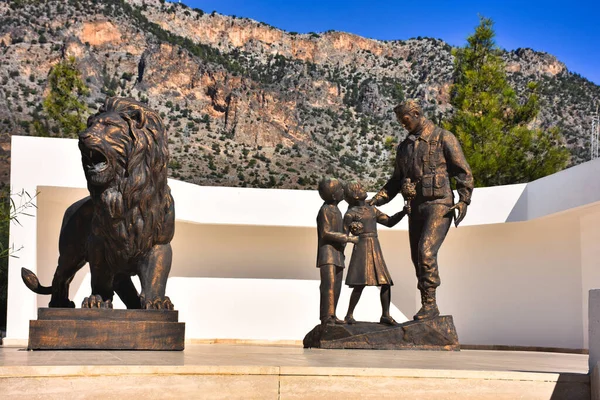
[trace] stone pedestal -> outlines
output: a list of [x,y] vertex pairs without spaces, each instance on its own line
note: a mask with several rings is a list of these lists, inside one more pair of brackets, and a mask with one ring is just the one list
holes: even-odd
[[391,326],[369,322],[358,322],[352,325],[318,325],[305,336],[303,343],[305,348],[342,349],[408,350],[443,350],[456,351],[460,350],[457,333],[451,316],[440,316],[433,319],[422,321],[411,321],[395,326]]
[[28,350],[62,350],[71,349],[94,350],[184,350],[185,323],[178,323],[178,311],[156,310],[130,310],[94,309],[43,308],[38,308],[38,320],[30,321],[29,341]]

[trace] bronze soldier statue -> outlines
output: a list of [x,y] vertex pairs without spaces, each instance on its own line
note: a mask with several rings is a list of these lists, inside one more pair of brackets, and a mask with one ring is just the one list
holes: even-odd
[[[400,191],[408,202],[409,216],[409,236],[412,261],[415,267],[421,298],[422,307],[414,316],[415,321],[437,317],[439,312],[436,302],[436,289],[440,284],[437,260],[437,254],[454,217],[456,227],[464,218],[470,203],[474,183],[472,174],[458,141],[452,133],[434,125],[431,121],[425,118],[421,108],[415,100],[409,100],[394,108],[397,119],[409,132],[408,137],[398,145],[393,175],[380,191],[369,202],[375,206],[389,203]],[[449,178],[454,178],[459,196],[459,201],[455,204]],[[455,209],[459,215],[454,215]]]

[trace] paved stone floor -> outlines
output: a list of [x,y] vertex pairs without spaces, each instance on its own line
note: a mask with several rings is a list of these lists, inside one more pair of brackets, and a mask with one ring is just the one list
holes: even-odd
[[207,344],[205,345],[187,345],[184,352],[117,351],[28,351],[19,347],[0,347],[0,366],[73,366],[112,365],[131,366],[135,365],[154,366],[244,366],[356,368],[430,369],[488,371],[504,371],[587,374],[588,370],[588,355],[534,352],[466,350],[458,352],[338,350],[305,349],[297,347]]
[[150,399],[204,398],[211,399],[382,399],[471,399],[586,400],[590,398],[590,387],[587,372],[587,355],[529,352],[465,350],[458,352],[342,350],[303,349],[299,347],[205,344],[189,345],[184,352],[109,351],[30,351],[17,347],[0,347],[0,391],[2,399],[122,399],[128,397]]

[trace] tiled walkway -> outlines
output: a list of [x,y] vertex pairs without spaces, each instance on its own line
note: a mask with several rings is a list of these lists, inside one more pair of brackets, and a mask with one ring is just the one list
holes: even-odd
[[379,399],[383,398],[410,399],[495,400],[499,399],[560,400],[586,400],[590,398],[590,386],[587,374],[587,355],[532,352],[486,351],[465,350],[458,352],[338,350],[303,349],[299,347],[200,344],[190,345],[182,352],[110,351],[29,351],[16,347],[0,347],[0,391],[5,399],[120,399],[128,397],[150,399],[207,398],[212,399]]
[[113,365],[130,366],[134,365],[153,366],[230,366],[321,367],[419,369],[438,369],[488,371],[506,371],[560,373],[587,373],[588,355],[532,352],[464,350],[459,352],[395,351],[302,349],[298,347],[208,344],[204,345],[187,345],[184,352],[109,351],[27,351],[18,347],[0,347],[0,366],[72,366]]

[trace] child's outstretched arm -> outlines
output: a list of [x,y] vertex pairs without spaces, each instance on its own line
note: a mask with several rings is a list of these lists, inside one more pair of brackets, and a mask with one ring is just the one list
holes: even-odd
[[404,209],[390,217],[386,214],[375,208],[377,217],[377,222],[383,225],[388,227],[392,227],[394,226],[401,221],[401,220],[406,214],[406,210]]
[[325,228],[323,231],[323,236],[322,236],[325,240],[330,241],[342,243],[344,244],[350,241],[351,242],[349,235],[341,232],[332,231]]

